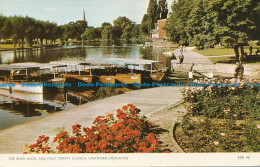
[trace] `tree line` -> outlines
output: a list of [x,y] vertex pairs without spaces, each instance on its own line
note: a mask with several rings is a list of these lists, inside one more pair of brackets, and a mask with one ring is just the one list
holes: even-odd
[[140,24],[136,24],[132,21],[126,17],[119,17],[113,21],[113,25],[105,21],[101,26],[96,28],[87,26],[87,22],[82,21],[70,22],[66,24],[58,26],[57,24],[53,22],[37,20],[28,16],[24,17],[20,16],[13,16],[7,17],[0,14],[0,39],[12,39],[15,48],[17,44],[20,46],[24,47],[24,44],[31,46],[35,44],[43,45],[44,44],[54,44],[56,40],[60,39],[61,43],[66,43],[70,40],[79,41],[100,39],[103,40],[114,40],[121,39],[128,40],[133,39],[138,39],[140,34]]
[[23,48],[25,43],[30,46],[34,44],[41,44],[39,45],[48,44],[54,44],[58,38],[62,43],[66,42],[71,39],[81,40],[81,36],[84,32],[87,27],[87,23],[81,21],[73,22],[64,25],[58,26],[57,23],[46,21],[37,20],[28,16],[24,17],[20,16],[13,16],[7,17],[0,14],[0,39],[12,39],[15,48],[17,44]]
[[120,16],[115,20],[113,21],[113,25],[107,22],[102,23],[101,27],[93,28],[95,27],[88,27],[81,36],[83,40],[90,40],[101,39],[109,41],[109,40],[113,40],[122,39],[128,41],[133,38],[138,39],[139,35],[139,25],[135,23],[126,17],[122,17]]
[[236,45],[242,45],[246,44],[249,40],[253,40],[260,39],[260,4],[259,0],[190,0],[175,0],[171,7],[172,11],[170,14],[165,28],[168,36],[169,40],[183,45],[190,43],[202,49],[205,48],[213,47],[218,44],[224,45],[226,47],[233,47]]
[[159,19],[163,19],[167,17],[168,11],[166,0],[150,0],[148,5],[147,12],[144,16],[141,24],[137,24],[126,17],[119,17],[113,21],[113,25],[105,21],[100,27],[88,27],[87,23],[83,21],[70,22],[66,24],[59,26],[55,22],[44,21],[38,20],[31,17],[13,16],[7,17],[0,14],[0,39],[12,39],[15,48],[17,44],[23,47],[25,43],[30,46],[37,44],[43,45],[44,44],[53,44],[58,39],[60,39],[61,43],[66,43],[70,40],[80,41],[101,39],[102,40],[115,40],[122,39],[128,41],[132,39],[142,41],[144,38],[144,36],[149,36],[150,30],[154,28],[154,23]]

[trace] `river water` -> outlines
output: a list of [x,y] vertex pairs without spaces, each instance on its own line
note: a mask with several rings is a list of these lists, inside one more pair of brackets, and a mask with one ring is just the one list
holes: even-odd
[[[136,44],[112,43],[100,42],[94,42],[83,46],[66,46],[49,49],[40,49],[28,51],[8,51],[0,52],[0,64],[5,64],[27,62],[47,63],[51,61],[85,60],[87,58],[91,59],[116,58],[123,58],[144,59],[162,61],[166,67],[170,67],[170,61],[172,58],[163,54],[163,52],[172,50],[174,48],[161,48],[146,46],[139,46]],[[38,118],[46,116],[50,113],[62,111],[62,110],[72,108],[78,105],[83,104],[88,102],[88,96],[84,96],[84,98],[80,95],[70,90],[71,92],[42,94],[34,94],[18,92],[13,92],[11,95],[8,91],[0,89],[0,130]],[[84,93],[91,97],[91,91],[85,91]]]

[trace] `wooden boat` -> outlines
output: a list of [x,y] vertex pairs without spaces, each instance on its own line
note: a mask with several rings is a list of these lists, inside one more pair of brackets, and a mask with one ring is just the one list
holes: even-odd
[[125,63],[125,65],[129,67],[132,71],[131,73],[133,73],[133,72],[141,74],[143,79],[146,80],[157,81],[161,81],[165,75],[167,70],[167,68],[163,67],[158,67],[163,65],[163,63],[159,61],[148,60],[140,59],[135,59],[117,58],[109,58],[109,60],[120,61],[124,63]]
[[[66,65],[66,67],[65,71],[61,74],[62,71],[59,71],[61,76],[65,78],[72,78],[85,82],[90,83],[94,82],[94,78],[95,78],[92,74],[91,68],[90,67],[90,63],[85,62],[81,61],[61,61],[57,62],[51,62],[51,64],[57,64]],[[89,66],[88,70],[85,70],[85,66]],[[86,73],[88,74],[85,74]]]
[[67,65],[57,65],[53,66],[52,73],[53,71],[53,77],[54,75],[53,79],[49,80],[54,84],[55,84],[55,86],[58,90],[58,92],[63,92],[63,91],[65,87],[65,85],[66,77],[62,76],[59,72],[60,70],[58,69],[65,69],[63,68],[67,67]]
[[165,73],[159,72],[155,73],[150,73],[150,76],[153,81],[161,81],[162,79],[165,75]]
[[141,74],[131,73],[123,74],[125,73],[117,73],[115,77],[115,79],[122,83],[128,84],[141,83]]
[[52,91],[56,88],[59,92],[64,90],[64,84],[66,80],[66,78],[62,77],[60,74],[66,70],[64,69],[68,66],[61,64],[56,64],[42,63],[28,62],[26,63],[19,63],[13,64],[11,65],[23,67],[25,68],[36,67],[38,68],[37,73],[38,77],[38,81],[45,83],[52,83],[56,85],[57,86],[47,87],[46,86],[45,91]]
[[[116,80],[115,74],[116,72],[115,66],[112,65],[107,63],[91,63],[91,66],[90,67],[92,71],[92,74],[98,78],[98,82],[104,83],[115,84]],[[85,69],[85,71],[89,71],[89,69]]]
[[129,71],[128,66],[134,64],[130,64],[119,60],[107,59],[99,60],[90,60],[88,59],[86,60],[92,62],[92,67],[94,75],[98,76],[99,77],[99,81],[103,83],[108,83],[115,84],[116,82],[128,84],[134,84],[135,82],[140,83],[141,83],[141,74],[137,74],[132,71],[134,70]]
[[102,75],[103,76],[99,76],[99,81],[102,83],[106,83],[115,84],[116,76]]

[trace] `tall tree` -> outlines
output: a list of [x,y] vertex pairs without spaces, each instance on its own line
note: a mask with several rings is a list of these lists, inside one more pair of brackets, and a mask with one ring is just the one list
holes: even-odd
[[90,28],[87,28],[83,34],[81,36],[82,39],[87,40],[91,40],[95,39],[95,29],[92,27],[88,27]]
[[106,25],[103,29],[101,35],[102,33],[102,39],[109,41],[112,37],[112,35],[113,31],[112,33],[113,29],[112,26]]
[[159,8],[160,15],[160,19],[166,19],[168,14],[168,8],[167,1],[165,0],[159,0],[158,4],[159,4],[158,8]]
[[190,0],[180,0],[176,1],[173,1],[172,8],[172,12],[169,16],[168,20],[165,27],[169,40],[182,45],[188,42],[191,34],[190,33],[190,29],[187,24],[188,18],[189,20],[189,15],[192,9],[192,4]]
[[131,20],[126,17],[121,17],[121,16],[119,17],[115,20],[113,22],[114,28],[113,28],[117,36],[116,37],[116,38],[120,38],[121,37],[127,40],[127,41],[131,38],[132,34],[132,29],[134,28],[134,24]]
[[156,1],[158,0],[149,0],[148,9],[147,7],[147,12],[143,17],[141,24],[141,29],[143,33],[149,34],[151,30],[155,28],[155,24],[159,19],[163,19],[167,18],[168,12],[167,4],[166,0],[159,0],[159,2]]
[[148,31],[149,23],[149,18],[147,14],[144,14],[143,19],[142,17],[142,21],[140,27],[140,28],[142,32],[142,33],[147,34],[149,34],[149,29]]
[[166,28],[167,34],[170,40],[178,43],[182,44],[186,42],[190,42],[194,44],[199,47],[211,47],[218,43],[226,44],[227,47],[233,46],[236,44],[240,45],[248,42],[248,40],[252,37],[252,33],[254,33],[257,26],[257,22],[255,18],[259,17],[259,4],[258,0],[228,0],[224,1],[218,0],[179,0],[173,2],[172,8],[172,12],[167,22]]

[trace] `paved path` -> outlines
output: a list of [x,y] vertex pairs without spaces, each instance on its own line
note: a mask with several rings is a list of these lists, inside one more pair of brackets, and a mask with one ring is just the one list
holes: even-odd
[[209,59],[209,58],[205,56],[200,54],[193,51],[192,50],[196,48],[194,47],[186,47],[186,49],[183,53],[184,57],[184,62],[182,63],[188,63],[203,64],[213,64]]
[[141,113],[145,115],[150,116],[155,113],[161,111],[167,110],[181,101],[180,87],[160,87],[158,88],[152,88],[133,91],[107,98],[95,101],[67,110],[57,113],[51,114],[46,117],[35,120],[0,131],[0,153],[22,153],[22,147],[26,144],[33,144],[39,136],[44,134],[51,137],[51,140],[55,136],[58,131],[57,127],[58,128],[63,128],[65,131],[71,129],[71,126],[78,123],[84,126],[84,127],[91,126],[93,121],[97,116],[104,115],[109,112],[110,113],[116,113],[116,110],[124,105],[129,104],[134,104],[136,107],[141,109]]
[[182,149],[174,139],[174,127],[177,122],[181,122],[181,121],[183,117],[187,112],[187,111],[184,107],[184,105],[181,105],[174,108],[169,108],[171,109],[164,110],[151,114],[149,114],[148,119],[152,124],[156,126],[155,129],[159,129],[159,132],[154,132],[158,135],[156,135],[161,142],[162,142],[160,145],[160,149],[164,151],[167,150],[168,150],[175,153],[184,153],[183,149]]

